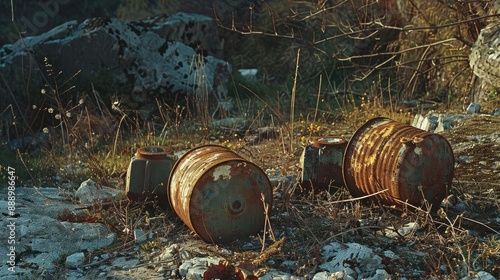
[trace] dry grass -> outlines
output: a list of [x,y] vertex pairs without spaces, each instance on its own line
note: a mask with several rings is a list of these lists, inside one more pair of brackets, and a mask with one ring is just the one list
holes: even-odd
[[[262,248],[246,251],[242,249],[242,240],[223,246],[233,251],[232,255],[223,254],[213,246],[201,244],[172,212],[159,210],[151,204],[132,204],[128,202],[120,202],[103,205],[97,204],[87,210],[88,216],[97,218],[119,236],[119,242],[107,251],[122,250],[131,250],[134,238],[133,233],[135,229],[141,229],[152,237],[141,246],[142,257],[145,261],[167,245],[160,240],[165,239],[187,241],[203,255],[214,255],[222,257],[234,264],[254,260],[249,266],[257,276],[272,267],[280,269],[280,264],[286,260],[293,260],[297,267],[291,273],[302,276],[317,270],[321,260],[320,248],[333,241],[362,243],[370,247],[394,251],[401,259],[385,259],[386,270],[396,277],[460,277],[466,274],[471,275],[482,269],[498,276],[500,250],[498,217],[500,212],[499,187],[492,182],[471,182],[467,174],[474,173],[472,169],[460,167],[452,192],[458,200],[468,207],[462,213],[451,207],[439,213],[431,213],[418,209],[397,209],[374,202],[364,202],[353,199],[345,188],[333,189],[329,192],[307,195],[296,193],[294,185],[279,184],[275,189],[275,202],[270,212],[267,234],[253,240],[261,243]],[[340,136],[348,139],[357,127],[371,117],[384,116],[408,123],[412,115],[394,105],[387,106],[375,95],[361,97],[359,102],[351,102],[352,110],[341,112],[334,122],[299,116],[294,125],[293,138],[284,133],[275,138],[257,143],[247,140],[253,135],[208,140],[230,147],[243,157],[255,163],[263,169],[277,170],[282,176],[292,176],[298,173],[297,163],[307,138],[321,136]],[[64,180],[78,181],[86,177],[103,176],[101,182],[108,182],[111,186],[122,188],[122,177],[133,152],[140,146],[148,144],[165,144],[173,146],[176,150],[185,149],[197,144],[194,137],[180,132],[180,125],[173,130],[176,136],[169,142],[156,134],[153,124],[139,131],[122,131],[127,126],[134,128],[133,118],[124,112],[114,120],[121,125],[112,134],[112,146],[97,146],[99,151],[89,157],[75,148],[71,150],[87,171],[82,174],[66,173]],[[410,223],[418,223],[419,229],[408,235],[387,236]],[[472,123],[477,132],[486,133],[489,125],[498,121],[492,117],[487,123],[478,121]],[[55,164],[67,164],[66,158],[54,151],[47,151]],[[97,160],[104,171],[94,172],[88,160]],[[204,143],[205,136],[198,135],[199,143]],[[467,137],[459,130],[466,127],[456,129],[460,137]],[[458,137],[450,141],[467,141]],[[179,114],[179,125],[183,122]],[[463,177],[468,182],[460,182]]]

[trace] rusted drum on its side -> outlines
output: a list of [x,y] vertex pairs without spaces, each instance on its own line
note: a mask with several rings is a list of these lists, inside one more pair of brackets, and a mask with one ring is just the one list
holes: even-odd
[[331,187],[340,187],[344,186],[344,182],[342,172],[342,161],[345,149],[347,145],[347,141],[341,138],[329,137],[323,137],[325,138],[314,139],[305,147],[300,159],[300,166],[301,170],[300,183],[303,188],[307,190],[313,190],[316,192],[327,190]]
[[406,124],[399,123],[387,118],[375,118],[370,120],[357,130],[350,140],[346,149],[343,164],[343,174],[345,183],[354,198],[376,193],[388,189],[375,197],[387,204],[401,206],[406,202],[418,207],[423,205],[423,198],[436,209],[447,194],[451,186],[454,173],[454,158],[452,149],[449,143],[443,136],[416,128]]
[[205,145],[190,150],[179,159],[172,169],[168,186],[169,201],[172,208],[188,227],[205,241],[211,243],[226,243],[238,238],[256,234],[263,229],[265,222],[265,212],[262,197],[270,212],[272,205],[272,188],[269,179],[261,169],[252,163],[245,160],[227,148],[216,145]]

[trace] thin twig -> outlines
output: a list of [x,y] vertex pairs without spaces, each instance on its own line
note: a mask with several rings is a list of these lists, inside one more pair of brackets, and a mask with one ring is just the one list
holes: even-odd
[[500,183],[488,182],[484,182],[470,181],[454,180],[452,181],[455,183],[470,184],[485,185],[500,186]]
[[294,121],[295,101],[296,95],[297,81],[299,64],[300,52],[300,47],[297,51],[296,64],[294,77],[294,81],[292,89],[291,105],[290,120],[291,125],[290,144],[290,151],[293,152],[293,141],[294,125]]
[[370,197],[378,195],[387,191],[388,191],[388,189],[384,189],[384,190],[379,191],[375,193],[363,196],[350,199],[342,200],[333,201],[329,202],[325,202],[326,205],[330,205],[339,203],[352,202],[365,199]]
[[500,234],[500,232],[481,222],[465,217],[462,216],[463,219],[480,225],[485,227],[486,228],[490,230],[496,234]]
[[145,263],[139,264],[135,266],[122,268],[122,270],[130,270],[140,268],[145,266],[156,265],[165,264],[169,263],[176,260],[174,259],[176,258],[173,258],[169,259],[162,261],[150,263]]

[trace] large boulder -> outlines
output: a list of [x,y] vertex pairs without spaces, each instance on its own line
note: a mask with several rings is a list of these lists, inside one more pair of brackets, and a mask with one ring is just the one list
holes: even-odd
[[486,26],[481,32],[471,50],[470,59],[470,65],[476,77],[474,84],[472,100],[470,101],[478,102],[485,98],[493,88],[500,88],[500,21],[496,21]]
[[491,94],[500,91],[500,19],[497,17],[500,12],[500,0],[494,0],[489,2],[485,9],[482,13],[491,17],[487,19],[487,24],[481,31],[471,50],[469,57],[469,64],[474,74],[471,92],[470,93],[470,101],[475,103],[487,101]]
[[216,23],[212,18],[201,15],[180,13],[170,16],[160,16],[136,22],[128,22],[110,18],[99,18],[89,19],[79,24],[75,21],[64,23],[41,35],[23,38],[15,43],[3,46],[0,50],[0,73],[5,86],[0,87],[0,110],[12,104],[17,113],[29,111],[35,103],[39,105],[44,98],[40,92],[43,88],[48,93],[63,92],[71,86],[76,86],[67,96],[80,92],[91,92],[95,89],[103,95],[117,94],[120,99],[131,100],[129,109],[150,108],[154,101],[153,95],[163,97],[168,101],[170,96],[195,94],[202,91],[223,99],[226,93],[225,84],[230,67],[227,62],[217,58],[222,56],[224,40],[219,37]]

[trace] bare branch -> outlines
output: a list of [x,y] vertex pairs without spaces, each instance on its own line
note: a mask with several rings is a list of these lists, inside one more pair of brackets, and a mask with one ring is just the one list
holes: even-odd
[[443,40],[428,44],[418,46],[411,48],[404,49],[399,51],[391,52],[386,52],[378,53],[363,55],[356,56],[352,56],[345,58],[336,58],[340,61],[348,61],[350,62],[355,59],[363,59],[367,58],[378,57],[384,55],[390,55],[395,56],[404,53],[420,49],[443,44],[449,42],[455,41],[458,39],[452,38],[444,40]]
[[364,30],[354,31],[333,36],[314,42],[315,45],[323,43],[332,40],[347,36],[351,37],[353,35],[367,32],[374,32],[384,30],[394,30],[402,32],[421,31],[426,31],[435,30],[443,28],[455,26],[466,23],[488,18],[500,17],[500,14],[496,14],[494,15],[488,15],[471,19],[445,24],[433,26],[419,27],[405,27],[389,26],[385,25],[379,21],[374,21],[373,23],[381,27],[379,28],[372,28]]

